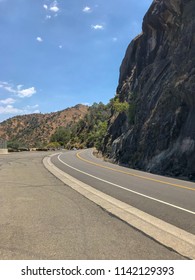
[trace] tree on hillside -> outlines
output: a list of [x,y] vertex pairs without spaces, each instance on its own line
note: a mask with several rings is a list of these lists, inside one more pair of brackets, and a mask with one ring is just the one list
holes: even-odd
[[59,129],[58,127],[56,131],[51,137],[50,142],[57,142],[61,144],[59,145],[63,145],[62,146],[66,144],[70,141],[71,135],[71,131],[69,127],[59,127]]
[[111,113],[111,108],[110,104],[105,105],[101,101],[99,104],[95,103],[88,109],[88,113],[81,119],[76,123],[74,122],[66,127],[61,127],[57,128],[56,132],[51,136],[51,142],[58,142],[63,145],[67,148],[78,147],[76,148],[89,147],[97,147],[98,151],[102,147],[103,139],[106,133],[107,127],[107,123]]

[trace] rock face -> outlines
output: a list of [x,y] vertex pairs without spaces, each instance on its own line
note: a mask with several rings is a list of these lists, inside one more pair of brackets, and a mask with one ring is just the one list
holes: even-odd
[[114,114],[110,120],[109,129],[105,139],[104,153],[115,161],[121,163],[126,163],[131,167],[156,173],[174,176],[195,176],[195,0],[155,0],[152,4],[145,16],[143,22],[143,32],[132,41],[128,47],[120,69],[119,84],[117,90],[117,96],[121,102],[126,101],[130,104],[131,109],[129,113]]

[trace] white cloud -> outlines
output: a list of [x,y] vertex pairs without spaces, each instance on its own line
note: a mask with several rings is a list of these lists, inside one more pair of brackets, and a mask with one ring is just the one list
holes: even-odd
[[112,40],[114,42],[118,41],[118,38],[117,37],[113,37]]
[[36,109],[40,106],[38,105],[31,106],[29,105],[24,108],[20,108],[22,109],[17,108],[12,105],[9,105],[5,106],[0,106],[0,114],[4,115],[8,114],[12,115],[25,114],[40,113],[40,110],[38,109]]
[[16,100],[12,98],[6,98],[8,99],[0,100],[0,103],[6,105],[15,103]]
[[[12,105],[18,100],[10,97],[7,98],[3,99],[0,100],[0,115],[7,115],[11,117],[13,115],[36,113],[39,113],[39,106],[38,104],[34,105],[28,105],[24,107],[20,108],[16,108],[16,107]],[[17,98],[26,98],[31,97],[34,93],[35,95],[36,91],[35,87],[25,88],[23,88],[23,85],[19,84],[16,86],[12,86],[14,85],[7,83],[9,82],[1,82],[0,80],[0,87],[1,91],[5,91],[10,93],[16,97]],[[1,116],[0,121],[2,121],[2,117]]]
[[56,6],[54,6],[50,8],[50,11],[56,12],[55,13],[59,11],[59,8]]
[[48,8],[49,7],[45,4],[44,3],[43,7],[46,11]]
[[22,98],[27,97],[31,97],[34,93],[35,95],[36,91],[34,87],[30,87],[32,88],[28,88],[26,89],[20,90],[17,92],[18,96]]
[[29,110],[34,109],[35,109],[39,107],[39,105],[37,104],[35,105],[27,105],[26,108],[27,110],[31,109]]
[[0,106],[0,114],[16,114],[23,113],[23,110],[16,108],[11,105],[8,105],[4,107]]
[[8,84],[4,82],[0,82],[0,88],[2,88],[4,84]]
[[39,105],[37,104],[35,105],[28,105],[23,109],[23,113],[27,114],[36,113],[40,113],[40,110],[38,109]]
[[87,6],[84,8],[83,7],[83,12],[87,13],[91,12],[91,8]]
[[3,88],[7,91],[11,93],[15,93],[15,90],[10,86],[6,86]]
[[39,42],[43,42],[43,39],[41,37],[37,37],[36,40]]
[[10,83],[5,82],[0,82],[0,88],[2,88],[7,91],[11,93],[15,93],[15,90],[11,87],[12,86],[8,84]]
[[46,19],[51,19],[51,15],[46,15]]
[[103,25],[97,25],[99,24],[95,25],[91,25],[91,28],[95,30],[103,30],[104,29]]
[[62,45],[59,45],[59,48],[62,49]]
[[22,90],[20,89],[24,86],[22,85],[17,85],[17,89],[20,90]]
[[23,85],[17,85],[15,90],[13,86],[6,82],[0,82],[0,88],[3,88],[4,90],[14,94],[21,98],[27,97],[31,97],[32,95],[36,93],[36,91],[35,87],[28,88],[24,89],[22,89]]
[[59,9],[57,1],[54,1],[51,5],[49,10],[56,13],[60,10]]
[[4,87],[5,86],[9,85],[9,83],[8,82],[4,82],[0,81],[0,88]]

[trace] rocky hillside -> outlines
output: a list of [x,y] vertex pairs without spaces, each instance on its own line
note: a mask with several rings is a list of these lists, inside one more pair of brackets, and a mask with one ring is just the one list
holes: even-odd
[[14,117],[7,120],[1,123],[0,124],[0,138],[6,139],[10,141],[17,141],[28,147],[32,147],[46,143],[49,143],[51,137],[55,132],[57,128],[61,126],[65,127],[69,125],[73,124],[77,122],[85,116],[88,110],[88,107],[83,105],[79,105],[61,111],[48,114],[32,114]]
[[130,108],[128,112],[121,112],[117,114],[113,112],[104,144],[104,153],[115,161],[128,164],[131,167],[161,174],[167,174],[173,176],[195,176],[195,0],[155,0],[152,4],[145,16],[143,22],[143,32],[132,41],[128,47],[120,69],[119,83],[116,96],[120,102],[128,102]]

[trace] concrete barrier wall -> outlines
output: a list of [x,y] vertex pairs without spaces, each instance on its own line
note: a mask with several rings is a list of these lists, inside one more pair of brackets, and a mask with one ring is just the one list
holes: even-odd
[[8,149],[0,149],[0,154],[8,154]]

